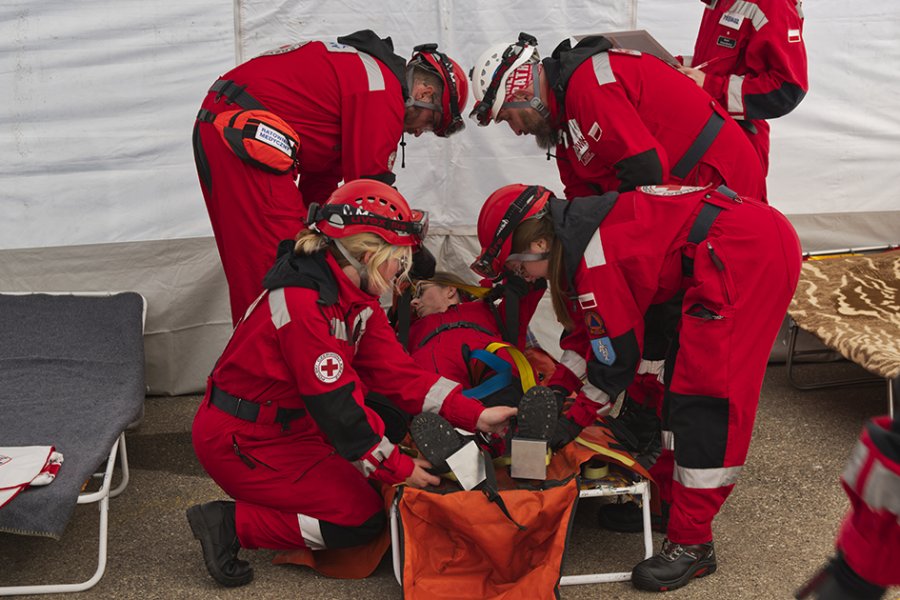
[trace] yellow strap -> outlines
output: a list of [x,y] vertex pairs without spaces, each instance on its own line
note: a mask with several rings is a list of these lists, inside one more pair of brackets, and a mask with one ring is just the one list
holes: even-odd
[[608,456],[619,461],[627,467],[630,467],[636,463],[630,456],[617,452],[605,447],[586,440],[579,436],[574,440],[578,443],[602,455]]
[[518,370],[523,392],[525,392],[536,385],[536,381],[534,371],[524,354],[517,348],[506,342],[493,342],[486,347],[487,351],[496,354],[498,350],[505,349],[511,356]]

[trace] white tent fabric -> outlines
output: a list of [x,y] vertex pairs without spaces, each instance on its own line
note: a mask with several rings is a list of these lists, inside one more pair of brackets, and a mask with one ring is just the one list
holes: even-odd
[[[192,160],[189,138],[195,113],[210,83],[232,66],[270,48],[302,39],[327,39],[365,27],[392,37],[398,54],[408,55],[415,44],[434,41],[467,69],[489,42],[514,40],[520,30],[535,34],[545,55],[565,36],[637,28],[648,30],[673,53],[690,54],[703,7],[698,0],[519,1],[491,4],[469,0],[371,1],[299,0],[272,3],[264,0],[120,1],[9,0],[0,5],[0,98],[0,290],[136,289],[149,298],[148,333],[156,332],[158,347],[148,347],[148,359],[161,367],[147,376],[152,392],[179,393],[198,389],[230,330],[221,274]],[[900,119],[896,113],[900,84],[900,2],[850,4],[836,0],[806,2],[805,38],[810,60],[810,93],[795,112],[773,123],[769,198],[795,223],[806,251],[897,242],[900,226],[900,207],[892,184],[900,161]],[[413,205],[429,210],[437,234],[429,242],[447,265],[463,270],[474,251],[474,223],[481,201],[495,188],[510,182],[542,183],[561,192],[556,169],[528,138],[517,139],[505,126],[480,128],[470,121],[465,132],[445,141],[429,136],[407,139],[406,169],[398,169],[397,185]]]

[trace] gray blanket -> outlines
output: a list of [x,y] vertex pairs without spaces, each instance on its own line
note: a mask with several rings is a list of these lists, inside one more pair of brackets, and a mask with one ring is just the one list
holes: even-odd
[[0,510],[0,531],[57,538],[62,535],[75,506],[82,486],[105,460],[118,435],[140,415],[145,393],[142,330],[143,299],[136,293],[124,293],[109,297],[0,294],[0,446],[52,445],[65,456],[57,478],[50,485],[26,489]]

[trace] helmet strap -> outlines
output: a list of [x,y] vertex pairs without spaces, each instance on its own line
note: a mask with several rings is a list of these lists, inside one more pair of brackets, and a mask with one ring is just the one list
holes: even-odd
[[356,269],[359,275],[360,281],[359,287],[364,291],[368,292],[368,286],[369,276],[367,266],[354,258],[338,239],[332,238],[332,241],[337,249],[350,264],[352,266]]

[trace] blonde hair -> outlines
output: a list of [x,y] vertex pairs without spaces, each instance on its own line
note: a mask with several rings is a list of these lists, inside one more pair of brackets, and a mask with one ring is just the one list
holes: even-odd
[[511,246],[511,253],[526,253],[530,251],[531,243],[543,239],[547,241],[550,247],[550,253],[548,259],[548,281],[554,313],[559,323],[568,330],[572,329],[574,325],[568,306],[568,287],[563,260],[563,248],[555,233],[551,217],[548,213],[538,219],[528,219],[519,224],[513,232]]
[[[376,234],[366,232],[340,238],[340,242],[351,256],[362,263],[365,254],[372,253],[366,266],[370,286],[377,296],[389,290],[392,284],[384,279],[379,271],[380,266],[393,258],[399,259],[401,269],[396,278],[397,283],[408,279],[413,249],[407,246],[397,246],[389,244]],[[327,249],[342,268],[350,264],[328,237],[318,232],[306,229],[300,232],[297,237],[294,249],[295,254],[308,256]]]

